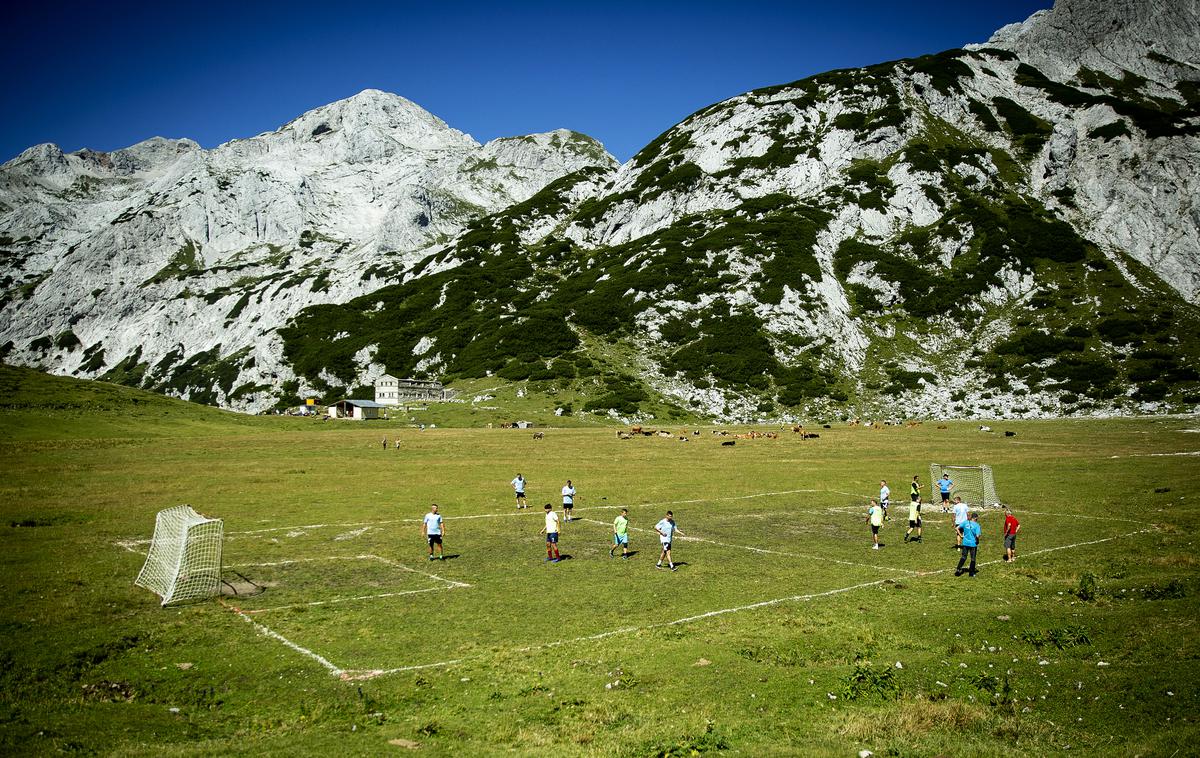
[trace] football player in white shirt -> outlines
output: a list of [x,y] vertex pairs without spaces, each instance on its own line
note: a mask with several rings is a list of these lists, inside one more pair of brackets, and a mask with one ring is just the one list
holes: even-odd
[[436,545],[439,558],[443,560],[445,559],[442,541],[444,533],[443,519],[439,513],[438,504],[432,504],[430,512],[425,515],[422,527],[422,535],[426,537],[429,551],[429,560],[434,560],[434,546]]
[[539,533],[544,533],[546,537],[547,556],[546,561],[554,563],[559,562],[560,558],[558,544],[560,524],[558,514],[554,512],[551,504],[547,503],[544,507],[545,511],[545,525]]

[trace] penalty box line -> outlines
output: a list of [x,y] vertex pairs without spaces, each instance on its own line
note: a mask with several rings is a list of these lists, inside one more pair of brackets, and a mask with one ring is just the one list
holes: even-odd
[[[792,602],[804,602],[880,585],[894,580],[885,578],[820,592],[776,598],[739,606],[714,610],[673,620],[637,626],[629,626],[600,633],[516,648],[512,652],[530,652],[656,629],[688,624],[720,616]],[[462,663],[467,659],[459,659],[387,669],[349,670],[338,669],[336,675],[346,681],[358,681],[396,673],[421,669],[452,666]],[[1027,557],[1109,542],[1115,540],[1156,531],[1153,527],[1110,537],[1058,546],[1022,553]],[[920,578],[945,574],[955,570],[950,567],[918,573],[912,578]],[[1001,563],[1001,558],[977,563],[977,566],[988,566]],[[486,656],[475,656],[473,660],[481,659]]]
[[[860,567],[914,574],[919,572],[894,567],[874,565],[815,555],[795,553],[721,542],[711,539],[684,535],[680,535],[677,540],[705,543],[723,547],[746,550],[755,553],[776,555],[821,561]],[[604,526],[612,526],[605,522],[584,518],[579,518],[572,521],[583,521]],[[658,534],[655,530],[636,527],[627,527],[631,530],[641,532]]]
[[380,599],[462,588],[471,588],[470,584],[444,578],[432,573],[417,570],[392,560],[371,554],[330,556],[269,562],[234,564],[226,567],[231,569],[244,568],[284,566],[321,561],[352,560],[373,560],[395,568],[414,573],[442,582],[445,586],[432,587],[423,589],[399,591],[304,602],[253,609],[236,609],[240,612],[248,614],[256,614],[301,607],[313,607],[357,601]]

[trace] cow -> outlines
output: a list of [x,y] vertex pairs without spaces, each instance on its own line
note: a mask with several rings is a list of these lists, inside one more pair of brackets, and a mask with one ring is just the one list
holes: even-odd
[[632,426],[630,430],[631,434],[641,434],[643,430],[641,426],[637,425],[638,426]]
[[727,440],[720,442],[721,446],[733,446],[736,444],[736,440]]
[[544,439],[544,433],[540,431],[533,433],[533,439],[536,440],[540,440]]
[[984,425],[980,425],[979,427],[979,431],[984,432],[991,432],[992,430],[990,426]]
[[1005,438],[1006,437],[1011,437],[1016,436],[1016,432],[1006,430],[1004,433]]
[[632,435],[626,432],[620,431],[616,434],[619,439],[626,440],[632,439]]
[[803,435],[803,439],[817,439],[820,435],[816,433],[806,433]]
[[672,433],[666,430],[659,430],[656,435],[663,438],[668,438],[672,436]]

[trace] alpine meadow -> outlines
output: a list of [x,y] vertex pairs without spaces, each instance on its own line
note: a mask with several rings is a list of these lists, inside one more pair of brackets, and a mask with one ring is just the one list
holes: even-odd
[[274,130],[213,146],[159,136],[111,153],[38,144],[0,166],[0,545],[7,602],[0,616],[0,753],[16,755],[432,755],[697,756],[1194,755],[1199,738],[1200,564],[1195,544],[1200,474],[1200,8],[1195,0],[1061,0],[977,44],[758,88],[699,109],[621,163],[595,138],[566,128],[481,142],[404,97],[373,88],[309,111]]

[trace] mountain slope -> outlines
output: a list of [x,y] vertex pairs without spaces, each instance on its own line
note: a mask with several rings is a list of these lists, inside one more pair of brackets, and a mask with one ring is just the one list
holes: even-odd
[[0,168],[0,246],[3,250],[3,342],[9,342],[9,359],[84,376],[106,376],[212,403],[253,408],[274,403],[274,388],[291,374],[279,361],[275,329],[306,305],[342,301],[378,286],[378,277],[397,271],[445,243],[471,220],[525,199],[556,178],[586,166],[615,167],[615,161],[593,139],[565,130],[480,144],[400,96],[370,90],[305,114],[276,131],[202,151],[193,141],[154,139],[114,153],[81,152],[67,155],[51,144],[32,148]]
[[618,168],[594,141],[567,131],[477,144],[401,98],[370,92],[307,114],[276,132],[202,152],[190,143],[160,141],[101,157],[34,148],[0,171],[0,212],[43,231],[3,244],[15,274],[6,282],[13,358],[254,410],[311,396],[358,394],[380,374],[497,378],[586,399],[583,410],[629,418],[650,412],[742,420],[847,415],[1026,416],[1191,409],[1200,401],[1200,214],[1193,168],[1200,153],[1200,85],[1194,64],[1200,28],[1195,2],[1139,4],[1068,0],[969,48],[817,76],[740,95],[692,114]]
[[[484,221],[439,257],[436,279],[411,278],[345,306],[304,312],[284,334],[287,359],[320,392],[365,376],[364,355],[408,373],[431,370],[449,377],[496,372],[500,377],[591,389],[593,408],[634,415],[642,398],[659,395],[678,406],[722,418],[851,414],[1032,415],[1189,407],[1199,401],[1196,288],[1200,256],[1191,204],[1200,121],[1194,80],[1150,80],[1135,72],[1079,68],[1070,81],[1055,81],[1008,49],[983,47],[827,74],[742,95],[704,109],[663,134],[590,195],[547,191],[530,201],[548,213],[504,212]],[[1190,45],[1185,17],[1143,71]],[[1036,15],[1020,38],[1038,37]]]

